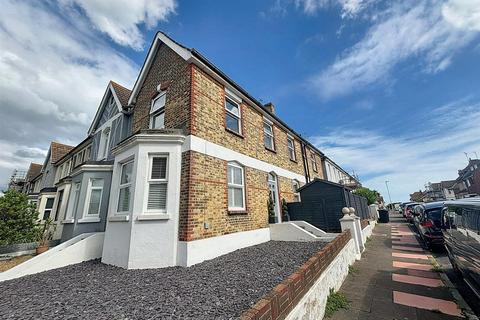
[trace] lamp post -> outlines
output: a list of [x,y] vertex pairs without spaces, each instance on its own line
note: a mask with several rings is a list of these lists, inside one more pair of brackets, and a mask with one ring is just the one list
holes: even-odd
[[385,181],[385,186],[386,184],[387,191],[389,198],[390,204],[392,204],[392,202],[390,194],[388,185],[389,181]]

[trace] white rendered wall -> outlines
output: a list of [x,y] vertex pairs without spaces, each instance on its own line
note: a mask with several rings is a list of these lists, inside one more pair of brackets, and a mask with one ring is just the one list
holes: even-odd
[[234,251],[243,248],[263,243],[271,240],[269,228],[262,228],[262,229],[240,232],[210,238],[191,241],[180,241],[178,249],[178,263],[182,266],[190,266]]
[[[115,162],[113,174],[108,218],[102,262],[130,269],[157,268],[177,265],[177,258],[180,182],[181,170],[181,144],[184,139],[159,135],[155,141],[155,136],[149,136],[143,141],[141,135],[139,140],[128,145],[115,155]],[[151,154],[168,155],[168,174],[167,209],[165,214],[147,213],[146,205],[148,193],[147,179],[149,172],[149,158]],[[132,209],[127,216],[116,214],[118,198],[118,188],[121,170],[121,163],[133,158],[134,160],[131,194]]]
[[332,288],[336,291],[340,289],[341,286],[348,274],[348,267],[355,261],[356,251],[354,241],[352,238],[340,252],[337,256],[321,275],[307,293],[302,298],[292,311],[286,317],[287,320],[306,319],[310,319],[314,320],[323,318],[325,311],[326,303],[330,288]]
[[0,274],[0,281],[8,280],[24,276],[62,267],[69,265],[100,258],[102,254],[102,249],[104,241],[104,232],[100,233],[89,233],[80,235],[69,240],[57,246],[52,248],[47,251],[24,262],[15,267]]

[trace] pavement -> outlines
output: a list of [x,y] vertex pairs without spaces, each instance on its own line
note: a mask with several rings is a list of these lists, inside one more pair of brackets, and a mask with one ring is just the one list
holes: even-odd
[[424,250],[412,227],[407,224],[401,215],[391,214],[389,224],[377,224],[371,237],[367,242],[366,249],[361,259],[354,264],[349,275],[340,290],[346,295],[350,302],[349,308],[337,311],[331,318],[336,320],[355,319],[435,320],[440,319],[476,319],[471,316],[471,311],[443,272],[438,270],[433,270],[432,257],[431,253]]

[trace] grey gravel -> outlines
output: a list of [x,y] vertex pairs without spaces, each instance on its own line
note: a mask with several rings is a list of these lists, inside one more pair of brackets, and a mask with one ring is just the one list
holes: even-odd
[[188,268],[176,267],[142,270],[128,270],[103,264],[99,261],[91,261],[20,278],[0,283],[0,319],[234,319],[255,303],[275,286],[292,273],[326,244],[322,242],[281,242],[271,241],[266,243],[239,250],[212,260],[204,262]]

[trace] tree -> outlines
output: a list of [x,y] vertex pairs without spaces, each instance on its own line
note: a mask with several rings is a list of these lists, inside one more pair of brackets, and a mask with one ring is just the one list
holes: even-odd
[[4,197],[0,197],[0,245],[3,245],[15,243],[23,243],[36,241],[36,238],[38,234],[36,221],[38,218],[38,214],[36,211],[35,205],[29,203],[26,194],[13,190],[9,190],[5,192]]
[[353,192],[358,195],[365,197],[367,199],[368,205],[369,205],[373,204],[377,202],[381,196],[376,190],[372,190],[368,188],[364,187],[362,187],[355,189]]

